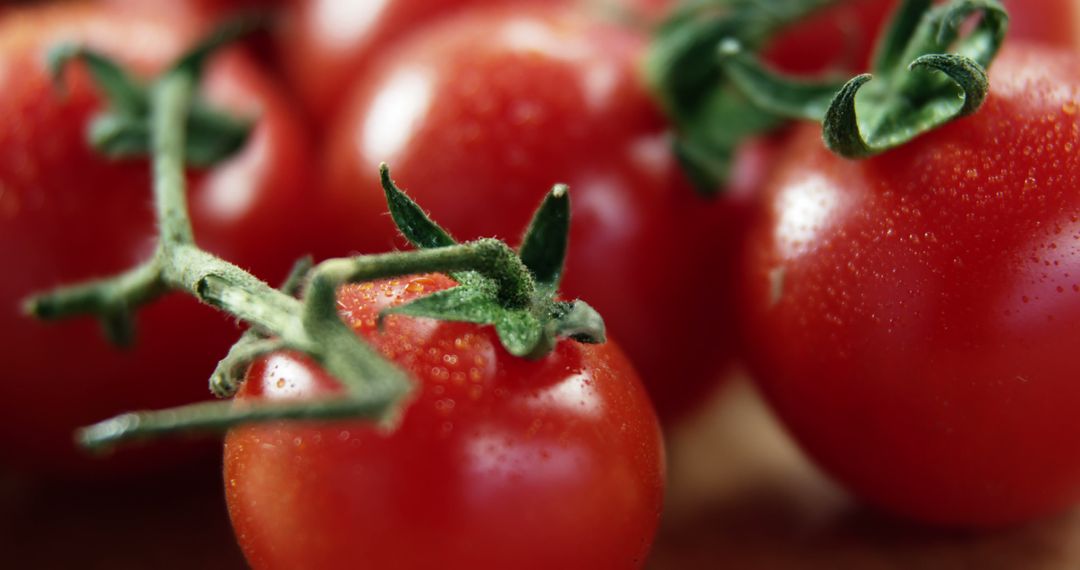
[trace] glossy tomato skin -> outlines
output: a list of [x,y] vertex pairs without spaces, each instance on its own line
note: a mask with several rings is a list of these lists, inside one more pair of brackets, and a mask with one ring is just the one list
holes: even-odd
[[926,522],[967,527],[1008,524],[1062,510],[1080,499],[1080,457],[1073,452],[1080,430],[1075,414],[1080,404],[1080,362],[1072,356],[1080,341],[1080,204],[1080,63],[1069,53],[1008,43],[990,71],[991,94],[981,110],[876,158],[850,162],[829,154],[821,145],[819,128],[806,126],[796,138],[765,195],[762,212],[751,233],[742,279],[742,314],[752,372],[780,416],[810,455],[855,493],[883,509]]
[[154,15],[188,19],[201,26],[210,26],[224,18],[245,14],[252,14],[258,12],[266,13],[275,11],[284,0],[97,0],[97,1],[122,10]]
[[[66,94],[61,95],[51,83],[44,66],[46,49],[62,41],[80,42],[118,58],[143,76],[161,69],[197,36],[174,20],[120,15],[92,5],[31,7],[9,13],[0,24],[0,156],[0,263],[9,268],[0,284],[0,340],[4,347],[4,397],[0,401],[0,462],[52,474],[71,475],[120,470],[151,463],[146,453],[120,453],[108,462],[93,462],[74,449],[73,429],[126,410],[170,406],[206,397],[205,380],[238,331],[226,319],[182,296],[168,297],[139,313],[137,346],[124,352],[107,345],[94,321],[84,318],[44,325],[21,314],[20,305],[24,297],[42,289],[126,270],[151,255],[155,233],[151,202],[150,168],[146,160],[113,162],[96,155],[85,143],[85,128],[102,104],[83,69],[76,66],[66,76]],[[238,156],[206,173],[192,173],[191,212],[201,245],[269,279],[279,279],[303,245],[303,234],[288,223],[304,213],[304,176],[308,168],[302,129],[265,76],[240,54],[224,54],[213,61],[203,86],[207,99],[257,121],[250,141]]]
[[[254,569],[339,568],[455,569],[478,568],[638,568],[643,564],[658,523],[663,487],[663,450],[657,421],[645,393],[625,357],[613,343],[589,346],[562,340],[552,354],[536,362],[506,354],[490,327],[392,316],[379,333],[374,322],[379,310],[453,285],[448,277],[430,275],[344,287],[339,293],[340,313],[361,335],[416,378],[416,394],[403,410],[399,425],[388,430],[363,421],[316,424],[280,423],[234,429],[225,440],[225,480],[229,511],[241,546]],[[252,401],[323,397],[341,390],[330,377],[301,357],[278,353],[254,364],[238,396],[238,406]]]
[[[346,0],[287,0],[279,31],[279,55],[286,76],[313,118],[320,124],[328,124],[336,114],[353,83],[386,51],[396,42],[431,23],[477,7],[505,5],[509,6],[542,3],[538,0],[382,0],[373,4]],[[548,0],[548,3],[570,3],[570,0]]]
[[[385,251],[396,243],[376,174],[380,161],[389,163],[398,182],[461,240],[496,235],[514,245],[544,194],[557,182],[570,184],[574,212],[563,292],[595,305],[643,377],[662,417],[673,417],[700,399],[731,362],[733,344],[727,279],[723,278],[741,228],[739,199],[706,200],[695,194],[671,155],[667,126],[636,73],[644,40],[636,34],[594,20],[576,11],[552,6],[476,11],[432,27],[386,56],[381,67],[359,84],[328,143],[326,171],[327,200],[337,227],[350,229],[347,244],[362,251]],[[759,176],[757,162],[740,176],[749,180]],[[711,302],[698,302],[687,293],[707,295]]]
[[807,74],[868,70],[874,46],[890,16],[899,4],[898,0],[847,0],[816,12],[797,25],[791,26],[766,46],[764,55],[769,62],[785,72]]

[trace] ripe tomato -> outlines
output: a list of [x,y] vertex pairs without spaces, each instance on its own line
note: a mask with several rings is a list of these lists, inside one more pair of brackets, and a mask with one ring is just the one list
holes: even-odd
[[[644,378],[662,417],[671,415],[695,402],[730,362],[734,347],[725,260],[734,252],[742,224],[738,200],[707,201],[695,195],[670,153],[667,126],[638,77],[638,59],[645,41],[635,33],[593,20],[581,12],[552,6],[474,11],[429,28],[386,56],[378,70],[360,82],[329,141],[326,186],[334,226],[350,230],[345,242],[328,249],[357,248],[363,251],[386,251],[397,234],[385,212],[379,181],[371,174],[385,160],[399,173],[399,182],[461,239],[497,236],[514,243],[543,194],[557,181],[570,184],[576,202],[563,292],[593,302]],[[710,302],[692,301],[689,292],[706,294]]]
[[[139,336],[133,350],[119,351],[107,345],[94,322],[89,319],[40,324],[21,314],[20,303],[27,295],[43,289],[125,270],[152,254],[154,230],[150,169],[146,160],[108,161],[87,147],[86,126],[102,105],[97,91],[81,68],[70,69],[65,94],[58,93],[45,68],[45,51],[60,42],[80,42],[117,58],[143,75],[161,70],[195,39],[191,31],[173,20],[118,14],[93,5],[57,5],[12,11],[0,23],[0,204],[0,262],[9,268],[0,284],[0,343],[4,345],[5,395],[0,401],[0,461],[55,472],[94,468],[71,444],[73,428],[134,408],[170,406],[206,397],[203,382],[237,333],[225,320],[187,299],[173,297],[148,307],[138,317]],[[210,65],[203,89],[208,100],[258,122],[241,154],[208,172],[192,173],[191,211],[201,245],[270,278],[283,274],[302,243],[303,232],[286,224],[305,211],[303,186],[309,163],[302,130],[266,77],[240,54],[223,54]]]
[[[375,322],[378,311],[454,285],[447,276],[429,275],[398,280],[349,285],[339,291],[341,316],[378,349],[412,374],[418,383],[415,398],[405,406],[399,425],[389,431],[366,422],[303,424],[285,422],[234,429],[227,435],[225,451],[226,496],[239,543],[255,570],[305,568],[538,568],[635,568],[643,565],[659,520],[663,483],[663,449],[657,421],[645,393],[625,357],[613,343],[591,346],[563,340],[549,356],[535,362],[513,357],[501,347],[492,328],[391,315],[378,333]],[[340,390],[335,381],[302,357],[283,352],[255,362],[237,397],[239,402],[321,397]]]
[[873,46],[888,18],[900,3],[896,0],[848,0],[814,13],[811,17],[787,30],[768,45],[764,55],[768,61],[787,72],[811,74],[840,71],[859,71],[868,69]]
[[[321,124],[329,124],[345,98],[351,85],[375,60],[395,42],[427,24],[474,7],[540,3],[536,0],[383,0],[367,4],[350,0],[288,0],[280,26],[279,55],[287,78],[312,116]],[[570,0],[555,0],[564,4]]]
[[743,319],[752,371],[779,414],[810,455],[850,489],[882,508],[923,521],[954,525],[994,525],[1014,522],[1061,510],[1080,499],[1080,456],[1073,452],[1080,433],[1075,411],[1080,407],[1080,364],[1071,354],[1080,343],[1080,138],[1080,61],[1065,52],[1008,42],[990,72],[991,93],[980,111],[877,157],[857,162],[833,157],[821,144],[819,128],[806,127],[796,137],[765,196],[764,209],[752,232],[742,278]]
[[174,18],[192,19],[196,24],[207,26],[238,13],[249,13],[259,10],[267,11],[275,8],[280,3],[276,0],[98,0],[119,9]]

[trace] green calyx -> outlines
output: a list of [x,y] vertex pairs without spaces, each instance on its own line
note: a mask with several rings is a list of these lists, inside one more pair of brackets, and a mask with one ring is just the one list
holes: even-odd
[[475,252],[477,260],[470,269],[450,272],[459,285],[384,311],[382,316],[397,314],[495,326],[501,344],[513,355],[531,358],[543,357],[553,349],[559,337],[567,337],[581,342],[602,343],[605,339],[604,323],[598,312],[582,301],[556,301],[556,294],[567,250],[570,213],[569,192],[565,185],[556,185],[543,199],[523,237],[521,246],[516,253],[500,241],[487,239],[460,244],[426,215],[390,178],[389,170],[384,164],[381,168],[381,181],[392,217],[405,238],[415,246],[432,253],[468,250]]
[[[718,58],[732,81],[759,108],[780,117],[813,120],[823,122],[823,138],[827,147],[838,155],[850,158],[865,158],[903,144],[924,133],[976,111],[985,99],[989,88],[986,70],[1003,42],[1008,24],[1008,15],[997,0],[953,0],[935,7],[932,0],[905,0],[878,47],[871,74],[862,74],[845,82],[796,80],[768,70],[735,36],[719,43]],[[965,25],[974,17],[978,18],[971,27]]]
[[[258,29],[262,23],[258,19],[248,18],[230,22],[220,27],[203,41],[185,54],[155,81],[147,84],[138,81],[107,56],[78,45],[61,45],[48,52],[48,66],[55,82],[62,87],[64,69],[73,61],[81,61],[107,101],[107,109],[94,119],[87,128],[87,137],[92,147],[105,156],[116,159],[130,158],[150,155],[152,151],[151,102],[152,92],[168,75],[182,73],[200,75],[208,57],[222,46]],[[195,99],[186,120],[185,156],[187,164],[197,167],[207,167],[218,163],[232,155],[245,144],[251,130],[251,121],[236,118]]]
[[675,127],[674,152],[699,191],[707,195],[717,193],[728,178],[736,147],[748,137],[773,130],[784,124],[786,119],[753,102],[733,83],[724,64],[715,56],[721,42],[733,42],[748,50],[758,50],[780,31],[821,9],[836,4],[836,0],[697,0],[685,2],[657,31],[645,61],[645,77]]

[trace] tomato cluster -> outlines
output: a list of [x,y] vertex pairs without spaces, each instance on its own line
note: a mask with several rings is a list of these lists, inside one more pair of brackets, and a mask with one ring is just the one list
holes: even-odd
[[[85,141],[109,97],[82,66],[72,66],[56,83],[44,55],[59,43],[77,43],[110,56],[146,82],[227,16],[257,8],[277,16],[251,50],[229,48],[211,58],[198,98],[253,124],[244,149],[223,164],[187,170],[191,219],[199,246],[273,282],[305,251],[324,257],[385,252],[403,246],[376,171],[388,162],[404,190],[463,241],[494,237],[515,245],[546,190],[567,183],[575,201],[561,295],[585,300],[603,316],[612,342],[596,346],[560,339],[551,354],[532,360],[510,355],[493,327],[397,315],[382,319],[382,311],[457,285],[441,273],[350,285],[338,290],[338,312],[357,334],[409,373],[415,389],[391,428],[359,420],[243,426],[228,432],[225,448],[226,496],[239,543],[255,568],[445,567],[630,568],[643,566],[659,521],[664,481],[662,426],[682,422],[736,368],[743,364],[805,452],[856,495],[889,512],[936,524],[992,527],[1058,512],[1080,501],[1080,462],[1070,448],[1080,433],[1071,411],[1080,406],[1072,348],[1080,340],[1080,77],[1079,8],[1068,0],[1008,1],[1013,31],[989,71],[990,93],[978,111],[873,157],[855,161],[834,155],[823,145],[820,126],[798,125],[753,133],[732,150],[730,176],[708,197],[673,143],[687,127],[642,72],[653,31],[676,6],[672,1],[400,0],[366,3],[332,0],[138,2],[105,0],[14,8],[0,14],[0,260],[9,270],[0,282],[0,328],[5,357],[5,397],[0,399],[0,465],[56,476],[157,468],[185,457],[177,448],[139,448],[97,462],[81,456],[70,441],[75,428],[126,410],[172,406],[203,399],[202,384],[241,329],[188,299],[170,297],[139,312],[137,343],[123,352],[108,347],[89,318],[41,325],[23,314],[21,302],[36,291],[125,270],[154,252],[153,177],[148,159],[107,159]],[[772,69],[802,74],[865,71],[890,13],[919,1],[849,0],[786,27],[758,47]],[[236,397],[237,407],[333,397],[342,387],[308,356],[281,351],[254,361]]]

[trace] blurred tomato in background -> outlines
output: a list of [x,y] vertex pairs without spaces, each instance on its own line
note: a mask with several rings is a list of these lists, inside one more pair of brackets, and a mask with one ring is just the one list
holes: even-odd
[[[59,40],[86,42],[146,76],[161,68],[201,34],[232,14],[253,10],[272,15],[269,31],[215,58],[203,89],[208,101],[255,121],[251,139],[239,156],[206,172],[191,171],[191,205],[198,243],[275,284],[295,257],[310,250],[322,257],[400,247],[382,203],[375,167],[389,161],[399,183],[460,239],[497,235],[514,245],[532,210],[554,182],[570,183],[575,212],[564,291],[597,306],[643,376],[660,413],[668,421],[671,458],[669,512],[653,557],[652,568],[1072,568],[1080,563],[1080,525],[1072,515],[993,535],[961,536],[914,528],[866,512],[820,476],[795,450],[743,378],[722,393],[713,392],[737,366],[733,276],[750,213],[788,135],[783,131],[752,141],[739,151],[727,193],[711,200],[698,196],[670,152],[671,129],[639,69],[651,29],[675,3],[669,0],[101,0],[97,2],[39,2],[0,9],[0,260],[9,268],[0,284],[5,394],[0,400],[0,547],[24,568],[243,568],[222,504],[219,462],[196,458],[199,449],[170,443],[125,450],[100,462],[77,455],[70,443],[73,428],[131,408],[160,408],[208,397],[205,380],[241,329],[186,297],[173,296],[139,311],[137,345],[126,353],[107,345],[94,321],[35,324],[18,313],[18,302],[34,290],[126,269],[153,251],[150,176],[146,161],[109,162],[90,152],[83,135],[101,97],[79,65],[66,74],[66,95],[53,88],[43,66],[45,50]],[[771,41],[764,54],[779,69],[801,73],[862,71],[895,0],[849,0],[823,11]],[[1011,35],[1080,50],[1080,6],[1070,0],[1005,0],[1012,14]]]

